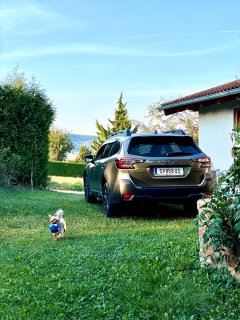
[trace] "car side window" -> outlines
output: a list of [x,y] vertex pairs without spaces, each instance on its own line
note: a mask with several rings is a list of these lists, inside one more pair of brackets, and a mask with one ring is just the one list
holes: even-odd
[[113,141],[112,143],[109,143],[102,146],[98,152],[96,156],[96,160],[95,158],[96,162],[98,160],[100,160],[108,157],[109,153],[109,152],[111,149],[113,145]]
[[97,153],[95,160],[99,160],[103,158],[104,152],[107,145],[103,145],[99,150]]
[[113,143],[108,143],[106,146],[105,151],[104,149],[104,154],[102,158],[106,158],[109,157],[109,153],[114,143],[112,142]]
[[116,140],[113,145],[110,151],[109,156],[109,157],[114,155],[119,151],[120,147],[120,141]]

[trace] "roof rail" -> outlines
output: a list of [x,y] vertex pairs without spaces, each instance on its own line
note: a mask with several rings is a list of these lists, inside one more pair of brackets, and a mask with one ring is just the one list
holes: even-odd
[[172,130],[163,132],[163,133],[170,134],[186,135],[187,135],[185,131],[181,129],[175,129],[177,130]]
[[113,133],[111,133],[108,138],[115,136],[131,136],[131,131],[128,129],[124,130],[123,130]]

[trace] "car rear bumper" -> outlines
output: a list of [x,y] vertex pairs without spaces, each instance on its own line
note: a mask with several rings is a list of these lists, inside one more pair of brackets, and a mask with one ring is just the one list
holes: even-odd
[[123,200],[122,198],[123,194],[132,194],[133,196],[130,201],[134,202],[143,199],[156,200],[170,202],[181,203],[185,201],[192,200],[197,200],[201,198],[204,193],[211,191],[212,187],[212,178],[207,178],[201,186],[185,186],[163,187],[147,187],[141,188],[137,187],[133,184],[131,180],[126,179],[118,181],[114,195],[119,194],[111,200],[114,202],[122,202]]

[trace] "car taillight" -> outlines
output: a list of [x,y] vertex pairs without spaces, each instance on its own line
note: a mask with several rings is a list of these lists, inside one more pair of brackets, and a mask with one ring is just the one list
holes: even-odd
[[119,169],[134,169],[134,164],[139,163],[141,163],[145,161],[144,159],[134,158],[121,158],[116,160],[115,159],[116,165]]
[[208,157],[205,157],[193,159],[192,160],[196,162],[200,163],[202,168],[207,168],[211,167],[211,158],[207,156]]
[[123,200],[128,201],[132,200],[134,196],[133,194],[123,194],[122,197]]

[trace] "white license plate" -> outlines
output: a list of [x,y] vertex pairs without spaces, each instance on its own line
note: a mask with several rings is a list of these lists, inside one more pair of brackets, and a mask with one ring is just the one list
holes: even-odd
[[184,171],[182,167],[177,167],[171,168],[173,167],[169,167],[167,168],[154,168],[153,171],[154,176],[182,176],[184,175]]

